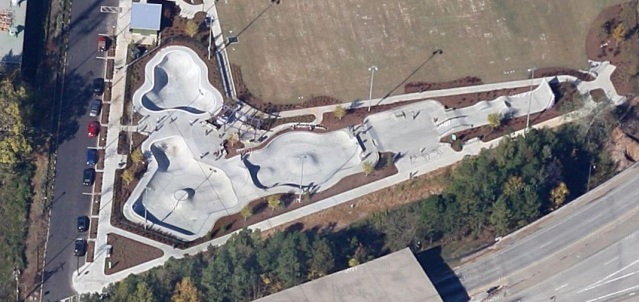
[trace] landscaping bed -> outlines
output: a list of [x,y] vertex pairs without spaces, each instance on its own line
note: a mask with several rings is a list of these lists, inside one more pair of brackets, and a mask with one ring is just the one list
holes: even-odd
[[91,218],[90,221],[89,238],[91,239],[95,239],[97,236],[97,232],[98,218]]
[[410,82],[404,85],[404,93],[408,94],[409,93],[424,92],[422,91],[437,90],[446,89],[479,85],[483,85],[484,83],[480,78],[467,76],[463,78],[451,81],[445,82],[438,82],[434,83],[424,82]]
[[99,213],[101,204],[100,203],[100,198],[99,196],[95,196],[91,198],[91,215],[93,216],[97,216]]
[[[131,239],[120,235],[111,233],[107,235],[107,243],[112,246],[111,255],[105,264],[105,268],[104,272],[107,276],[138,265],[161,257],[164,255],[163,251],[155,247]],[[109,260],[112,264],[111,268],[108,267]]]
[[104,168],[105,154],[105,150],[103,149],[98,149],[97,153],[98,155],[98,161],[96,165],[96,170],[103,170]]
[[[506,120],[498,127],[494,128],[490,125],[486,125],[456,132],[457,141],[453,142],[450,136],[442,138],[439,142],[451,144],[455,151],[461,151],[463,143],[475,138],[479,138],[483,142],[488,142],[508,134],[524,129],[526,126],[527,116],[522,116],[515,118]],[[570,103],[575,102],[575,97],[579,96],[579,92],[573,84],[569,83],[561,83],[555,89],[556,99],[555,104],[552,108],[538,113],[530,114],[530,125],[537,124],[554,118],[571,111],[576,110],[578,106],[570,106]]]
[[[637,18],[636,7],[632,7],[632,2],[626,2],[621,4],[608,7],[602,11],[592,23],[587,35],[585,46],[588,59],[598,61],[609,61],[617,67],[611,76],[612,83],[616,89],[618,94],[628,96],[636,94],[637,88],[637,75],[639,71],[639,58],[636,53],[639,53],[639,46],[636,41],[639,36],[637,28],[639,26]],[[614,32],[621,28],[619,35]]]
[[85,258],[87,263],[90,263],[94,261],[95,245],[95,241],[88,241],[87,244],[87,249]]
[[101,125],[107,125],[109,121],[110,107],[111,105],[107,103],[103,103],[100,117],[100,121]]
[[102,172],[96,172],[95,176],[94,185],[94,193],[98,194],[101,193],[102,188],[103,174]]

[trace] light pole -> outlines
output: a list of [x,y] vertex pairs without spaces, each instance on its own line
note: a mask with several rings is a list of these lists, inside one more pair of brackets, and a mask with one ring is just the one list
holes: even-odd
[[527,70],[531,75],[531,80],[530,89],[529,94],[530,92],[529,100],[527,116],[526,123],[526,127],[524,131],[524,137],[527,132],[528,132],[529,128],[530,120],[530,116],[532,97],[532,91],[534,83],[534,75],[536,69],[538,69],[534,66],[533,66]]
[[303,155],[297,158],[301,161],[301,171],[299,189],[300,190],[299,192],[298,203],[301,203],[302,199],[303,187],[303,175],[304,169],[303,171],[304,165],[304,158],[305,160],[307,156],[305,155]]
[[588,176],[587,183],[587,192],[589,192],[590,188],[590,181],[592,169],[596,169],[596,165],[593,165],[592,160],[589,164]]
[[369,93],[368,112],[372,111],[371,110],[372,94],[372,93],[374,77],[374,73],[379,69],[374,65],[370,66],[367,70],[371,71],[370,83]]

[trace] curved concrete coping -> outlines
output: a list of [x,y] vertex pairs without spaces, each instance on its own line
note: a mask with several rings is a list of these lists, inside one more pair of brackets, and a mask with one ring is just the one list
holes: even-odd
[[180,110],[195,115],[215,115],[221,110],[223,102],[223,96],[208,80],[208,69],[206,65],[192,49],[182,46],[168,46],[158,51],[145,66],[145,79],[143,85],[133,94],[133,101],[136,107],[153,112],[162,112]]
[[378,154],[364,154],[361,147],[356,138],[348,134],[346,129],[325,133],[299,132],[289,132],[276,137],[262,149],[253,152],[243,161],[249,171],[256,187],[265,189],[281,186],[286,186],[296,188],[301,185],[310,189],[327,188],[345,176],[361,172],[363,161],[370,161],[376,164]]
[[204,236],[213,226],[216,220],[229,214],[228,209],[239,207],[239,202],[233,189],[231,181],[222,170],[210,165],[196,160],[188,148],[184,139],[178,136],[173,136],[154,141],[146,146],[151,153],[152,157],[147,171],[143,176],[124,206],[124,213],[126,218],[134,222],[145,223],[146,216],[147,225],[172,234],[180,238],[188,241]]

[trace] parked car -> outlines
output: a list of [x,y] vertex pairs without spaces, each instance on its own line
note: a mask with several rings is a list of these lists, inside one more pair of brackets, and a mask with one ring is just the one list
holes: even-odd
[[87,128],[88,137],[91,138],[96,137],[98,134],[100,130],[100,124],[96,121],[90,121]]
[[98,99],[94,99],[90,104],[89,115],[91,117],[97,117],[100,113],[102,106],[102,101]]
[[109,48],[110,40],[108,37],[101,35],[99,35],[97,40],[98,44],[98,51],[102,52],[107,50]]
[[85,186],[89,186],[93,185],[95,178],[95,169],[91,168],[88,168],[83,171],[83,185]]
[[88,230],[90,221],[88,217],[86,216],[81,216],[77,218],[77,228],[79,232],[84,232]]
[[103,78],[95,78],[93,81],[92,85],[92,89],[95,95],[101,95],[104,91],[105,83]]
[[98,151],[95,149],[88,149],[87,152],[87,165],[92,166],[96,165],[96,164],[98,160]]
[[87,246],[87,242],[85,239],[81,238],[77,238],[75,242],[74,255],[77,256],[83,256],[86,254]]

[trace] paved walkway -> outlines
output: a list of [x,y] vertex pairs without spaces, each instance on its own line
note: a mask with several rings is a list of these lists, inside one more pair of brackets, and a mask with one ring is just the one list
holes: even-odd
[[[137,274],[161,265],[171,257],[180,258],[187,254],[195,254],[206,250],[209,245],[219,245],[224,243],[231,235],[224,236],[186,250],[179,250],[135,234],[130,233],[114,227],[110,224],[111,206],[113,196],[115,173],[123,159],[117,152],[118,133],[123,129],[129,130],[133,127],[122,127],[119,122],[123,112],[126,73],[126,69],[116,70],[113,81],[112,98],[110,109],[110,118],[106,140],[105,165],[98,223],[94,262],[85,264],[80,270],[80,276],[73,275],[74,288],[80,293],[100,291],[110,283],[120,281],[130,274]],[[465,145],[463,152],[456,152],[448,147],[442,147],[436,155],[413,161],[406,160],[398,162],[399,173],[395,175],[312,204],[250,226],[250,228],[268,229],[291,221],[399,183],[412,177],[422,175],[460,160],[467,155],[477,154],[481,149],[491,147],[498,143],[499,139],[488,143],[475,142]],[[107,237],[108,233],[115,233],[160,248],[165,253],[162,257],[112,275],[104,275],[104,269],[106,262]],[[518,81],[435,91],[389,97],[383,102],[396,102],[420,98],[426,98],[479,91],[485,91],[530,85],[531,80]],[[128,26],[130,22],[130,1],[121,1],[122,14],[118,17],[115,67],[122,66],[126,63],[127,48],[129,39]],[[619,103],[624,99],[617,95],[609,79],[609,75],[614,71],[614,67],[603,62],[595,71],[600,75],[595,81],[578,83],[579,90],[584,93],[591,89],[601,87],[612,100]],[[334,105],[308,109],[283,112],[281,116],[290,116],[331,111],[336,107]],[[539,124],[534,127],[555,127],[569,120],[561,117]],[[207,0],[201,8],[216,16],[213,0]],[[576,80],[571,77],[561,76],[559,80]],[[353,106],[359,107],[368,105],[364,102]],[[222,32],[218,24],[214,31]],[[542,79],[534,79],[532,83],[538,83]],[[379,100],[373,100],[374,104],[379,104]]]

